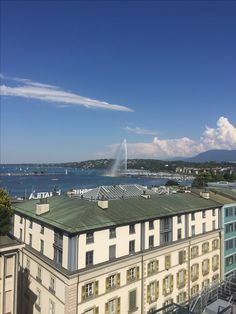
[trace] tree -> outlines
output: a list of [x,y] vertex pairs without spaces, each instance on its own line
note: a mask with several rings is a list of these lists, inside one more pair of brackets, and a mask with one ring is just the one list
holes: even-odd
[[13,215],[13,211],[11,207],[11,205],[9,197],[7,193],[4,189],[0,188],[0,235],[4,235],[8,233],[10,231],[11,223],[11,218]]
[[179,186],[179,183],[177,181],[169,179],[168,181],[167,179],[167,183],[166,181],[165,186]]

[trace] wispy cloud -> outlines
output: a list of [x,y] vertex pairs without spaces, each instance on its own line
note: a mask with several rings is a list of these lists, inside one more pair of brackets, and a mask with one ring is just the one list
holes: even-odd
[[154,136],[158,134],[158,132],[156,131],[143,128],[137,127],[131,127],[127,126],[123,128],[125,129],[124,130],[135,134],[142,135],[154,135]]
[[[161,158],[166,159],[174,157],[188,157],[193,156],[199,153],[212,149],[236,149],[236,127],[230,123],[226,117],[220,117],[217,122],[215,128],[206,127],[206,128],[201,137],[198,141],[190,139],[189,137],[184,137],[176,139],[161,139],[156,136],[150,144],[150,142],[128,143],[128,158]],[[114,144],[109,147],[110,155],[114,156],[116,151],[119,144]]]
[[130,112],[134,111],[131,108],[121,105],[112,104],[107,102],[102,101],[89,98],[70,92],[64,90],[59,87],[55,86],[32,81],[28,79],[18,78],[11,78],[1,75],[1,78],[13,81],[18,83],[18,86],[10,86],[3,83],[0,87],[0,95],[4,96],[15,97],[21,97],[31,99],[39,100],[56,104],[60,104],[68,106],[72,105],[83,106],[87,108],[106,109],[104,110],[123,111]]

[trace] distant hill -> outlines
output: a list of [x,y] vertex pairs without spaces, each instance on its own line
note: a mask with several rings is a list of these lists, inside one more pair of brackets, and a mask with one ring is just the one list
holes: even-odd
[[219,162],[236,162],[236,150],[210,150],[199,154],[194,157],[188,158],[183,158],[184,161],[193,162],[212,162],[210,161]]

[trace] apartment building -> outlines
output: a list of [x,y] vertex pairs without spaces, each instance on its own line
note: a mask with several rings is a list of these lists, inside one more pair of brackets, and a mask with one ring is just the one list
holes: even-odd
[[223,251],[224,259],[224,274],[225,278],[229,278],[236,275],[236,193],[235,189],[225,188],[211,188],[210,197],[215,200],[222,203],[223,207],[222,208],[222,227],[224,231],[224,253]]
[[18,283],[18,272],[20,271],[19,264],[19,252],[24,245],[12,237],[8,236],[0,236],[0,314],[18,314],[17,307],[17,299],[18,301],[17,293],[18,287],[17,289]]
[[21,264],[28,275],[23,283],[21,309],[22,313],[55,313],[84,314],[151,313],[152,311],[172,302],[181,303],[222,278],[221,249],[222,251],[221,206],[213,200],[208,200],[192,194],[150,195],[145,194],[140,196],[128,199],[91,201],[63,196],[56,196],[40,202],[33,200],[14,205],[14,235],[27,245],[22,249]]

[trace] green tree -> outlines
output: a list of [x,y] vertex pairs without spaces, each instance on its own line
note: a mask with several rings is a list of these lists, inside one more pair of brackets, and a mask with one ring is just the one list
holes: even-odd
[[177,181],[169,179],[168,181],[167,179],[167,183],[166,181],[165,186],[179,186],[179,183]]
[[0,235],[4,235],[8,233],[10,229],[11,225],[11,217],[13,216],[13,212],[8,194],[4,189],[0,188]]

